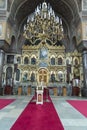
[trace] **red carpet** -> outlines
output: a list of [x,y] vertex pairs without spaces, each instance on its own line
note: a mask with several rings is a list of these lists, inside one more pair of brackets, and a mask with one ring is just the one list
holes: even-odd
[[51,102],[44,102],[43,105],[36,105],[36,102],[32,102],[32,99],[31,102],[30,102],[22,113],[17,120],[10,130],[64,130],[64,129],[58,116],[51,100],[49,101]]
[[75,108],[82,114],[86,117],[87,117],[87,101],[79,100],[67,100],[68,104],[69,103]]
[[14,101],[16,99],[0,99],[0,110]]

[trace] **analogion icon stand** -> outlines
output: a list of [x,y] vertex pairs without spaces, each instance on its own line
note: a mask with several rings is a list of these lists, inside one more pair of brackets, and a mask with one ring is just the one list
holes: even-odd
[[38,88],[37,93],[37,99],[36,104],[43,104],[43,90],[39,90]]
[[36,90],[37,94],[37,99],[36,104],[43,104],[43,88],[44,87],[41,86],[37,87],[37,92]]
[[43,79],[38,87],[37,85],[37,92],[36,90],[37,94],[37,99],[36,104],[43,104]]

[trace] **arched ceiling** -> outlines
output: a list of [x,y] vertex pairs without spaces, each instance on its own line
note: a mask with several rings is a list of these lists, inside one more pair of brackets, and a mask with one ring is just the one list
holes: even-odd
[[[38,5],[44,1],[45,0],[13,0],[12,5],[10,10],[11,14],[10,15],[13,19],[17,21],[18,25],[22,24],[21,23],[26,17],[27,16],[32,13],[33,13],[35,9],[37,6]],[[76,2],[76,0],[46,0],[47,3],[51,3],[50,4],[55,12],[62,16],[65,21],[66,21],[69,25],[71,21],[74,20],[76,19],[74,18],[78,19],[79,15],[78,14],[78,10]]]

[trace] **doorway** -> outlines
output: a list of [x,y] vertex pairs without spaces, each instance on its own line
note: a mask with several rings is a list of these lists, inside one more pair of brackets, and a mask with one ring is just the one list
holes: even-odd
[[48,73],[47,69],[42,68],[42,69],[39,70],[38,75],[39,76],[38,79],[40,83],[43,78],[44,83],[47,84],[48,80]]

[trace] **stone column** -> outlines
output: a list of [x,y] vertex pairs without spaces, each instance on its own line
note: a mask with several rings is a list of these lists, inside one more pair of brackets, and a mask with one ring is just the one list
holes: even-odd
[[87,50],[86,50],[82,52],[82,56],[83,68],[83,87],[81,91],[82,95],[82,96],[87,97]]
[[3,88],[2,83],[2,78],[3,68],[5,56],[5,54],[3,50],[0,50],[0,95],[2,95],[2,86]]

